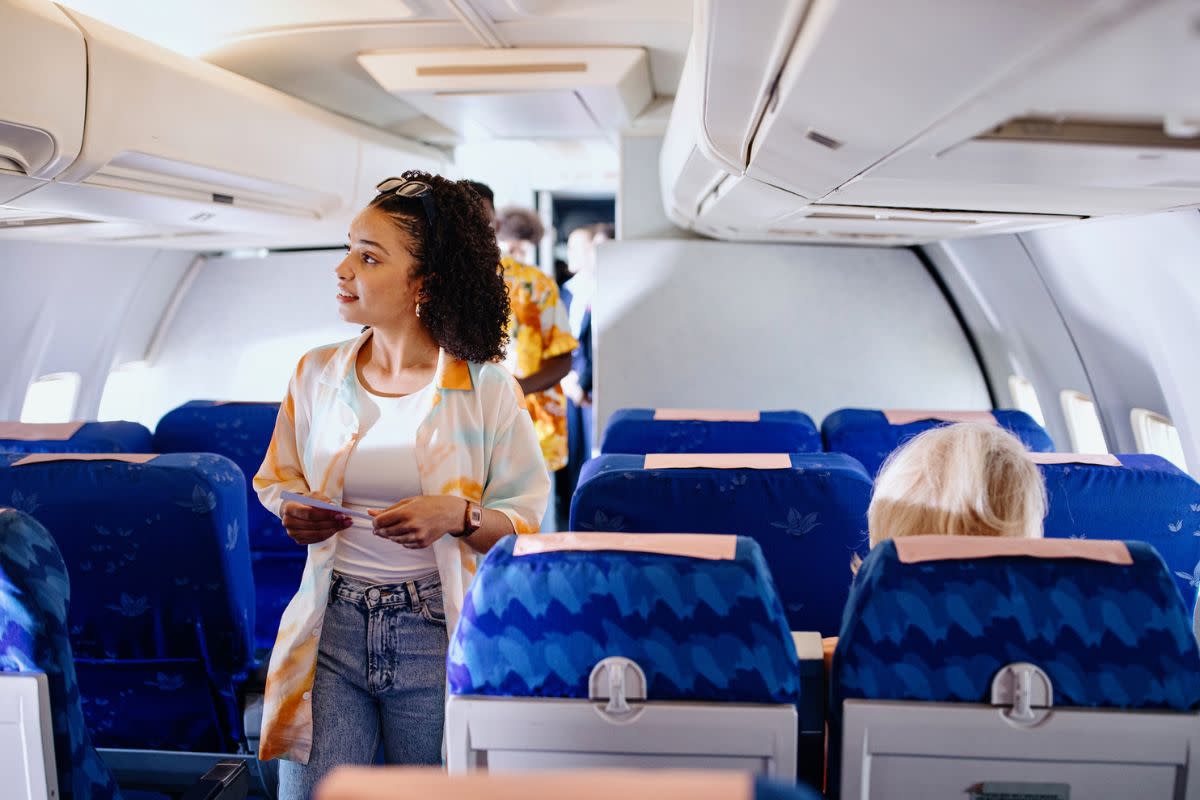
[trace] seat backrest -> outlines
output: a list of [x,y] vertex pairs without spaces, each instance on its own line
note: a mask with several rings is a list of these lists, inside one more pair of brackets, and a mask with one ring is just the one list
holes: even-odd
[[263,462],[270,443],[280,403],[193,401],[167,412],[156,427],[153,440],[153,453],[204,452],[215,453],[233,461],[241,470],[246,480],[247,496],[248,542],[252,552],[269,551],[295,552],[297,548],[282,527],[278,518],[262,506],[253,490],[252,480]]
[[1165,459],[1152,455],[1125,454],[1104,457],[1052,454],[1036,458],[1045,479],[1048,499],[1048,512],[1044,526],[1045,536],[1053,538],[1122,539],[1142,541],[1153,546],[1166,563],[1189,609],[1195,607],[1200,579],[1200,483]]
[[289,538],[279,519],[262,505],[253,489],[252,481],[264,459],[271,440],[279,407],[279,403],[192,401],[169,412],[158,423],[154,436],[154,451],[162,453],[185,452],[210,452],[229,458],[241,469],[246,481],[248,536],[256,594],[256,646],[261,650],[270,649],[275,642],[282,613],[299,586],[307,551]]
[[[855,580],[834,657],[831,677],[835,703],[852,698],[978,703],[986,701],[992,679],[1000,668],[1013,662],[1030,662],[1045,670],[1053,683],[1055,706],[1187,710],[1200,708],[1200,657],[1188,614],[1162,561],[1150,546],[1139,542],[1067,542],[1052,540],[999,540],[982,537],[909,537],[879,543],[865,560]],[[954,539],[955,556],[914,560],[910,550],[944,545],[943,539]],[[1127,551],[1128,564],[1095,559],[1108,556],[1112,545]],[[992,546],[1018,549],[1022,555],[987,555]]]
[[112,775],[92,745],[82,712],[67,624],[70,585],[62,555],[48,531],[30,516],[10,508],[0,508],[0,672],[45,672],[49,688],[57,777],[60,795],[98,800],[121,797]]
[[635,661],[646,675],[648,700],[791,704],[799,698],[799,663],[775,589],[758,545],[746,538],[701,536],[635,536],[548,534],[532,537],[506,537],[491,549],[473,581],[447,655],[450,694],[520,697],[589,698],[589,675],[600,660],[618,655]]
[[[1052,707],[1063,712],[1079,708],[1114,713],[1154,710],[1184,712],[1200,708],[1200,656],[1188,616],[1164,564],[1150,546],[1136,542],[922,536],[886,541],[876,546],[862,565],[852,589],[831,669],[830,754],[841,754],[845,700],[920,701],[988,709],[984,717],[1003,729],[989,734],[1001,738],[1008,727],[990,706],[992,681],[1008,665],[1032,664],[1048,676]],[[960,732],[964,748],[987,749],[979,735]],[[840,781],[838,757],[831,757],[831,785],[837,790]],[[1087,753],[1081,743],[1079,757],[1104,753]]]
[[661,409],[620,409],[610,417],[602,439],[601,452],[635,454],[662,453],[821,452],[821,437],[810,417],[798,411],[740,411]]
[[1050,452],[1054,450],[1053,442],[1046,431],[1024,412],[1015,410],[973,411],[905,411],[854,409],[837,410],[824,419],[821,429],[825,449],[830,452],[846,453],[858,460],[872,477],[876,475],[886,458],[909,439],[927,430],[943,425],[964,421],[991,422],[999,425],[1012,433],[1033,452]]
[[242,474],[229,459],[209,454],[177,454],[154,456],[111,455],[112,460],[75,460],[69,455],[28,456],[0,454],[0,498],[36,517],[53,535],[73,576],[76,595],[88,601],[72,605],[69,625],[90,729],[102,746],[226,750],[237,745],[241,729],[234,688],[253,664],[254,591],[245,533],[245,492]]
[[103,453],[107,452],[130,453],[152,452],[150,431],[139,423],[123,421],[106,422],[76,422],[57,424],[43,424],[8,422],[0,422],[0,452],[29,453]]
[[[829,637],[837,632],[851,579],[850,563],[854,554],[865,554],[868,544],[866,517],[872,483],[859,464],[844,454],[763,454],[779,463],[769,467],[714,468],[710,467],[659,468],[666,459],[657,456],[603,455],[585,464],[572,504],[570,528],[582,531],[713,533],[743,535],[754,539],[763,550],[793,630],[816,630]],[[757,463],[755,458],[725,461],[698,456],[694,464]]]

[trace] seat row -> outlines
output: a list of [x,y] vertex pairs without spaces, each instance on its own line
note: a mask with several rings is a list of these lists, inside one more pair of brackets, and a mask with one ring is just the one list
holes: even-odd
[[488,554],[472,585],[448,655],[447,755],[450,772],[580,766],[676,766],[696,763],[822,783],[827,724],[831,797],[952,797],[975,785],[980,796],[1181,797],[1200,791],[1200,774],[1191,762],[1200,735],[1200,658],[1189,617],[1162,561],[1145,543],[926,536],[887,541],[872,550],[855,580],[827,681],[813,637],[792,633],[761,548],[746,536],[582,533],[505,538]]
[[[1012,431],[1036,451],[1049,450],[1050,438],[1025,413],[1012,411],[979,412],[842,410],[829,416],[823,426],[826,444],[843,452],[811,453],[821,438],[808,416],[794,411],[763,412],[663,409],[625,409],[615,413],[604,434],[604,454],[585,466],[570,512],[572,530],[729,533],[748,535],[758,541],[774,571],[793,627],[832,635],[840,621],[849,585],[848,561],[867,550],[866,519],[873,471],[894,448],[918,433],[953,420],[991,421]],[[233,459],[247,480],[245,530],[257,598],[255,642],[259,651],[271,648],[280,616],[298,583],[305,553],[288,538],[278,519],[261,506],[248,483],[264,457],[277,411],[277,404],[194,401],[168,413],[152,437],[133,423],[77,423],[67,426],[27,426],[22,440],[0,439],[0,450],[43,451],[213,452]],[[1200,485],[1161,457],[1143,455],[1091,456],[1046,453],[1037,456],[1047,484],[1049,507],[1044,533],[1051,538],[1127,538],[1150,542],[1164,557],[1189,605],[1194,604],[1200,582]]]
[[[479,568],[448,650],[447,758],[450,772],[612,767],[707,766],[822,784],[826,750],[831,797],[946,796],[975,785],[983,796],[1062,796],[1175,798],[1200,792],[1200,773],[1190,761],[1200,742],[1200,656],[1184,604],[1153,548],[1139,542],[912,537],[882,543],[870,553],[856,577],[828,677],[816,637],[791,632],[761,547],[746,536],[595,533],[508,537],[495,546]],[[18,672],[58,673],[59,693],[70,703],[68,630],[80,597],[63,620],[67,580],[52,537],[28,515],[0,511],[0,596],[16,613],[1,633]],[[87,730],[75,715],[63,713],[55,748],[72,752],[72,766],[87,763]],[[159,661],[153,683],[164,693],[190,691]],[[78,654],[73,661],[82,683],[89,659]],[[170,714],[157,705],[153,728]]]
[[[250,483],[266,455],[278,411],[279,403],[192,401],[171,411],[160,420],[153,434],[141,424],[129,422],[76,422],[60,424],[0,423],[0,453],[213,453],[232,460],[243,476],[245,485],[244,518],[237,522],[248,543],[257,604],[254,645],[262,652],[273,647],[279,620],[301,577],[306,552],[290,540],[278,519],[260,504]],[[0,489],[0,502],[4,502],[8,495]]]
[[669,453],[834,452],[847,454],[857,460],[871,477],[876,474],[886,457],[909,438],[944,423],[968,421],[1000,425],[1015,435],[1033,452],[1053,452],[1053,443],[1046,431],[1024,412],[1015,410],[975,411],[936,411],[841,409],[826,416],[819,431],[809,416],[798,411],[765,411],[643,408],[618,410],[610,417],[601,441],[601,452],[629,454]]

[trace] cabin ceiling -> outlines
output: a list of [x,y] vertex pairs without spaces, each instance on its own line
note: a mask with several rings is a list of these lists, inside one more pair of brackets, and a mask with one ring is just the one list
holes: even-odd
[[[166,3],[146,3],[141,0],[65,0],[64,5],[180,53],[196,57],[322,107],[391,132],[438,144],[451,144],[476,134],[499,138],[610,136],[620,127],[637,125],[643,112],[656,112],[653,98],[673,96],[680,77],[692,29],[692,0],[252,0],[172,0]],[[550,87],[518,71],[477,79],[478,73],[460,75],[453,86],[385,88],[364,66],[359,56],[410,55],[412,50],[445,56],[444,51],[465,51],[477,61],[491,51],[517,49],[533,53],[538,49],[574,49],[635,48],[645,52],[636,76],[613,74],[608,81],[619,103],[607,97],[581,96],[569,87]],[[524,124],[498,125],[507,95],[511,97],[513,113]],[[597,103],[607,111],[615,104],[618,113],[596,113]]]

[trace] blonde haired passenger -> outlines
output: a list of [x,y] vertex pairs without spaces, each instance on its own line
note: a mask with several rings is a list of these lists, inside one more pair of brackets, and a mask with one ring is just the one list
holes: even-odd
[[[1023,538],[1041,538],[1047,503],[1044,479],[1021,441],[1002,427],[978,423],[958,423],[922,432],[890,455],[876,478],[868,513],[870,547],[893,538],[917,535],[992,536]],[[838,637],[823,639],[827,675]],[[862,560],[854,555],[850,569],[856,574]]]
[[925,535],[999,536],[1023,538],[1040,538],[1046,509],[1046,494],[1043,477],[1021,441],[1000,426],[977,423],[961,423],[928,430],[910,440],[887,459],[876,478],[868,513],[870,546],[900,536]]

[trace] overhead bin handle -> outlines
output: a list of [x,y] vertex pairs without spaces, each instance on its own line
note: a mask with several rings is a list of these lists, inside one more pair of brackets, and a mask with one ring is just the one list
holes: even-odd
[[0,121],[0,163],[7,162],[26,175],[33,177],[53,159],[55,152],[55,141],[49,134],[41,130],[9,122]]

